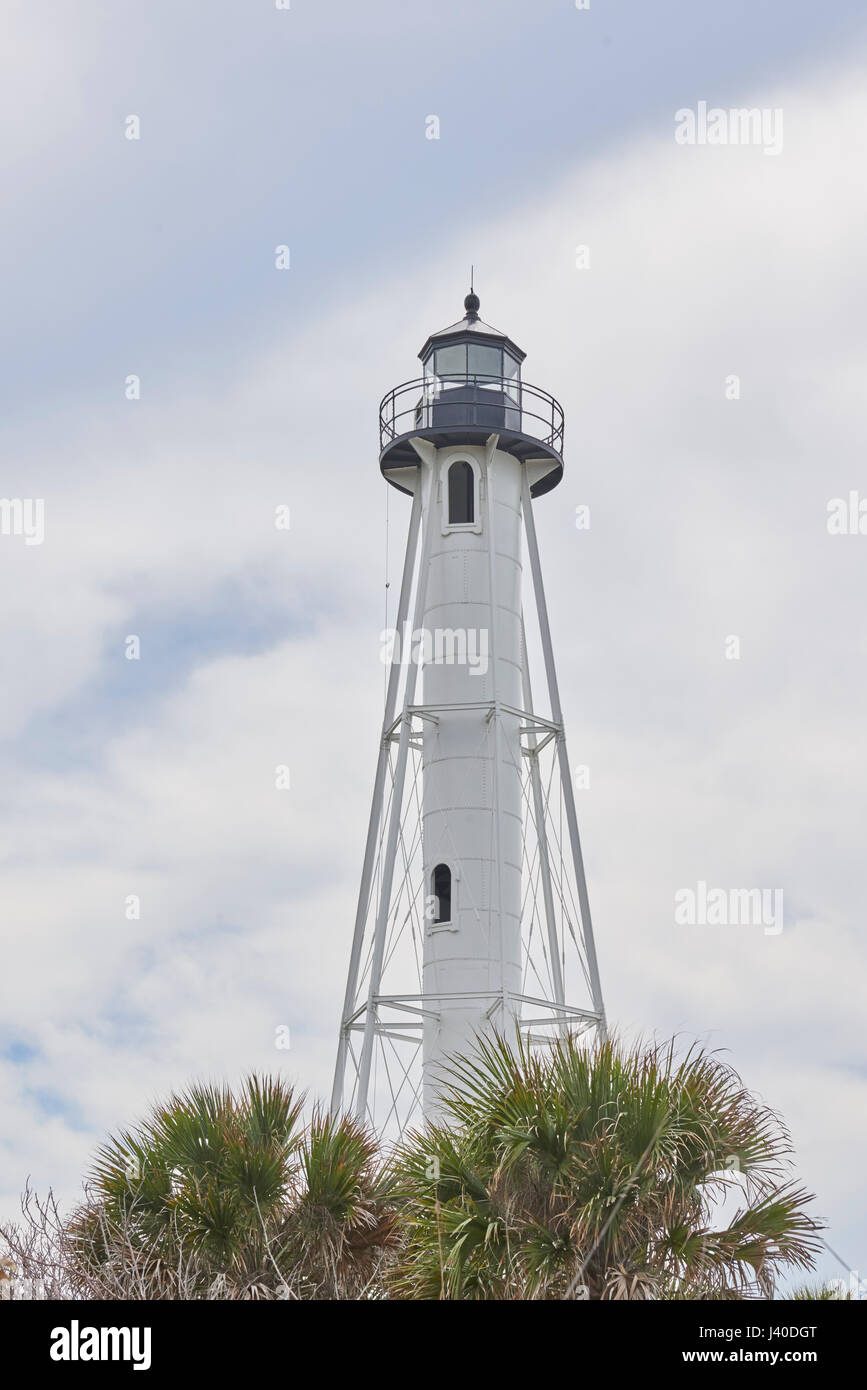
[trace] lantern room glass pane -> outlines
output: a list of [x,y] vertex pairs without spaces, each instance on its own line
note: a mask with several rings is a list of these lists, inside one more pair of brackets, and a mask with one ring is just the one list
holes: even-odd
[[435,356],[435,364],[436,375],[443,380],[464,380],[466,375],[466,358],[467,348],[465,343],[451,345],[437,349]]
[[518,404],[519,402],[520,364],[507,350],[504,354],[504,376],[506,380],[505,390],[507,395]]
[[[470,375],[478,375],[483,378],[488,377],[502,378],[503,372],[502,350],[488,345],[474,343],[469,345],[468,352],[468,368]],[[487,385],[495,385],[483,380],[478,384]],[[495,389],[501,389],[498,381]]]

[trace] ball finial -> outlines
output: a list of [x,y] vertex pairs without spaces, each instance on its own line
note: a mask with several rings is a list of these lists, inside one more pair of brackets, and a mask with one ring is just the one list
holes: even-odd
[[464,307],[466,311],[467,318],[471,320],[475,320],[479,317],[478,313],[480,306],[480,300],[473,290],[464,298]]

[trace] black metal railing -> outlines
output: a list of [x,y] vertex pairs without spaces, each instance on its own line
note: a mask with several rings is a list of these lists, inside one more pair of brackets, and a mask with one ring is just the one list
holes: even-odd
[[440,377],[419,378],[403,383],[387,393],[380,404],[380,446],[383,450],[392,440],[419,430],[445,430],[472,427],[531,436],[558,453],[562,453],[564,422],[562,406],[549,393],[513,378],[475,373],[456,373]]

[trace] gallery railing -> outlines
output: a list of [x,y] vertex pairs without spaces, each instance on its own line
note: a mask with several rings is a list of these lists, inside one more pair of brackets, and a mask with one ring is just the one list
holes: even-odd
[[416,379],[401,384],[386,394],[380,405],[380,445],[382,450],[393,440],[417,430],[434,431],[471,427],[531,436],[558,453],[562,453],[564,421],[562,406],[549,393],[515,379],[474,373]]

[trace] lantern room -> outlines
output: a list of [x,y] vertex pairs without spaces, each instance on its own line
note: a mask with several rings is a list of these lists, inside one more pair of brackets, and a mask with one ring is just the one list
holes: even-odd
[[418,467],[419,459],[411,439],[422,438],[441,448],[456,444],[483,444],[493,434],[499,435],[499,447],[534,465],[533,496],[550,490],[562,477],[563,412],[558,402],[546,392],[522,381],[522,366],[526,354],[506,335],[480,319],[480,299],[472,290],[464,300],[465,318],[429,336],[419,354],[424,376],[404,383],[385,396],[380,407],[380,467],[390,482],[404,492],[412,491],[405,470]]

